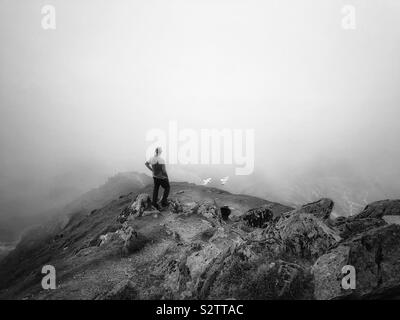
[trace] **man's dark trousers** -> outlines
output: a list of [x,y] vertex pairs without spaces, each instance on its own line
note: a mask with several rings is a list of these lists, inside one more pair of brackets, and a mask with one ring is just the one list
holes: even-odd
[[170,189],[169,181],[168,179],[154,178],[153,201],[153,205],[156,207],[158,207],[157,203],[158,197],[159,188],[160,186],[164,189],[163,196],[161,201],[161,205],[164,206],[168,205],[168,203],[167,201]]

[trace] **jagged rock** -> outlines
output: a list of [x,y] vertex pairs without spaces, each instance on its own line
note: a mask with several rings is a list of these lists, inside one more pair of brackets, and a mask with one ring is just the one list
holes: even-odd
[[114,232],[110,232],[99,237],[100,241],[99,247],[109,243],[114,240],[116,240],[118,238],[118,234]]
[[247,233],[246,237],[246,242],[249,243],[251,248],[257,251],[262,251],[266,249],[271,252],[278,254],[285,251],[285,247],[282,239],[280,234],[280,230],[276,228],[276,222],[273,222],[264,229],[257,229]]
[[116,243],[118,247],[120,247],[123,255],[127,255],[135,252],[141,249],[145,245],[146,239],[135,231],[133,227],[129,225],[126,221],[119,230],[113,232],[109,232],[105,234],[100,235],[97,245],[101,247],[107,245],[111,243]]
[[173,199],[169,200],[169,207],[171,212],[175,213],[179,213],[183,212],[183,206],[181,202],[178,200]]
[[232,222],[236,222],[240,221],[243,214],[243,212],[235,208],[231,207],[229,207],[231,211],[230,215],[229,216],[229,220],[234,221]]
[[139,216],[146,210],[151,210],[152,208],[152,201],[150,195],[145,193],[141,193],[143,194],[139,194],[135,200],[131,205],[131,209],[135,211],[138,215]]
[[[314,295],[316,299],[362,298],[376,299],[381,298],[391,298],[400,296],[400,226],[396,225],[386,225],[368,231],[340,244],[341,245],[321,257],[317,260],[312,268],[315,286]],[[343,265],[353,265],[356,271],[356,289],[352,290],[346,290],[342,289],[341,282],[344,275],[341,272]]]
[[196,202],[187,202],[183,204],[183,214],[187,216],[198,213],[199,204]]
[[273,217],[273,212],[269,209],[264,207],[260,207],[260,208],[251,209],[244,214],[242,218],[243,220],[248,226],[256,228],[264,228],[272,221]]
[[186,288],[186,284],[190,279],[189,272],[185,264],[186,259],[186,255],[184,254],[177,259],[169,259],[165,261],[163,266],[161,266],[162,271],[161,272],[164,276],[163,288],[169,293],[169,298],[176,299],[182,298],[189,293],[184,293]]
[[[279,230],[279,237],[281,240],[285,249],[284,250],[293,254],[299,257],[314,260],[326,252],[333,246],[338,243],[341,239],[337,232],[326,225],[323,221],[313,214],[297,213],[285,219],[279,220],[275,227],[275,229]],[[273,237],[277,237],[276,233]]]
[[297,212],[302,213],[307,213],[312,214],[319,218],[324,220],[329,218],[333,208],[334,204],[334,203],[331,199],[325,198],[323,198],[319,200],[302,206]]
[[123,209],[119,216],[118,215],[117,221],[121,223],[121,224],[125,222],[131,215],[136,216],[142,216],[144,211],[148,210],[152,210],[152,202],[150,197],[147,193],[143,193],[138,195],[132,203]]
[[236,250],[234,245],[224,249],[218,256],[213,259],[212,263],[200,276],[197,282],[197,287],[195,292],[197,297],[200,299],[205,299],[209,294],[212,285],[224,266],[224,263],[227,257],[228,257]]
[[190,273],[192,279],[197,279],[206,269],[209,265],[221,252],[219,248],[213,244],[209,244],[199,251],[194,253],[187,258],[186,265]]
[[386,215],[400,215],[400,200],[380,200],[382,201],[377,201],[367,205],[364,210],[354,217],[358,218],[356,219],[371,218],[381,218]]
[[117,222],[121,223],[121,224],[127,221],[130,215],[134,213],[129,206],[123,209],[117,218]]
[[207,244],[200,244],[199,248],[193,252],[187,255],[185,265],[190,279],[187,283],[186,291],[186,295],[197,298],[204,299],[208,296],[209,290],[220,271],[226,258],[232,254],[242,243],[237,236],[229,235],[223,227],[219,227],[218,229],[213,231],[213,235],[208,239]]
[[213,203],[209,201],[205,201],[200,204],[197,210],[197,213],[209,219],[218,219],[218,210],[217,206]]
[[287,262],[282,260],[277,260],[279,261],[274,262],[269,265],[270,270],[269,271],[273,273],[276,272],[277,276],[276,286],[277,294],[277,299],[284,299],[293,298],[293,294],[305,294],[301,291],[305,289],[303,284],[298,284],[303,280],[302,277],[306,272],[304,268],[298,264],[292,263]]
[[236,253],[227,257],[218,272],[213,283],[210,287],[209,299],[225,299],[229,298],[240,299],[274,300],[275,299],[302,299],[311,297],[312,288],[309,275],[305,268],[297,264],[284,261],[279,259],[268,262],[261,259],[249,261],[241,254]]
[[[229,299],[293,299],[354,297],[370,298],[395,296],[399,289],[399,230],[387,225],[382,226],[383,220],[379,218],[363,217],[328,219],[334,202],[326,198],[301,207],[296,210],[258,198],[219,192],[209,188],[171,183],[171,195],[177,190],[185,190],[184,194],[178,193],[158,220],[145,217],[136,220],[135,214],[145,214],[149,197],[137,198],[132,202],[132,194],[118,199],[120,192],[105,207],[96,203],[93,207],[100,208],[91,215],[84,214],[73,219],[64,229],[43,238],[32,246],[31,238],[25,240],[26,246],[19,248],[2,260],[0,268],[0,288],[17,292],[5,298],[18,298],[31,294],[34,299],[63,298],[93,299],[105,291],[104,299]],[[36,277],[31,278],[44,262],[62,266],[63,279],[63,290],[49,291],[38,291]],[[357,292],[343,292],[340,286],[342,276],[341,267],[346,264],[355,264],[357,271]],[[228,205],[231,212],[227,222],[223,221],[223,205]],[[134,194],[142,192],[151,193],[150,185]],[[113,286],[122,279],[129,279],[133,281]],[[114,220],[124,208],[121,218],[121,224]],[[247,209],[261,207],[260,211]],[[61,231],[64,237],[56,237]],[[245,211],[248,215],[242,220]]]
[[133,300],[138,299],[138,293],[132,281],[128,280],[124,280],[116,285],[111,291],[105,294],[98,297],[97,299],[102,300]]
[[127,223],[122,224],[122,228],[116,231],[116,233],[123,241],[127,241],[128,240],[133,236],[137,237],[137,233],[135,232],[134,228]]
[[[121,228],[120,224],[110,224],[112,225],[108,225],[105,227],[87,243],[89,247],[94,246],[101,246],[99,245],[103,242],[104,245],[104,241],[105,239],[107,243],[111,239],[106,240],[106,239],[105,235],[114,233]],[[112,235],[107,236],[109,237]]]
[[132,226],[128,226],[125,222],[123,228],[122,228],[116,232],[119,236],[122,241],[123,241],[122,252],[123,255],[128,255],[138,251],[139,250],[144,247],[144,246],[147,242],[147,239],[140,234],[135,231]]
[[[400,200],[383,200],[381,201],[377,201],[367,205],[363,211],[358,214],[354,216],[347,217],[340,217],[331,222],[331,225],[339,231],[341,236],[346,239],[353,237],[361,233],[380,226],[387,224],[386,220],[391,221],[390,217],[399,216],[400,214]],[[388,217],[388,219],[384,219],[384,217]]]
[[312,268],[312,272],[314,279],[314,294],[315,298],[320,300],[331,299],[351,294],[351,291],[346,291],[342,289],[341,282],[343,277],[342,270],[343,266],[347,265],[348,261],[350,248],[346,246],[339,246],[328,253],[320,257],[315,263]]
[[330,224],[339,231],[339,235],[344,239],[347,239],[356,236],[356,235],[374,228],[385,225],[387,223],[381,219],[371,218],[357,219],[351,218],[343,218],[337,219]]

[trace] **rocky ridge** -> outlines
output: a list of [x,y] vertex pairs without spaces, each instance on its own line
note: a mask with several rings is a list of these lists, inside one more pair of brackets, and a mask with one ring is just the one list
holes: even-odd
[[[295,208],[244,195],[234,195],[221,190],[182,183],[176,183],[172,185],[169,209],[161,212],[152,209],[148,200],[151,187],[145,188],[139,192],[122,196],[100,209],[94,210],[87,216],[71,219],[62,231],[48,239],[49,243],[46,247],[30,247],[21,252],[34,252],[42,257],[36,264],[37,269],[41,263],[54,264],[58,270],[58,289],[50,292],[42,290],[39,286],[40,275],[34,267],[16,270],[9,276],[11,280],[2,285],[0,296],[7,298],[52,299],[359,299],[396,298],[400,291],[400,226],[396,224],[400,211],[400,200],[385,200],[372,203],[354,217],[332,219],[331,214],[334,204],[331,199],[324,199]],[[346,265],[353,265],[356,271],[356,288],[348,290],[342,288],[342,268]],[[17,258],[16,253],[2,261],[1,266],[10,268]],[[18,285],[11,279],[23,279]]]

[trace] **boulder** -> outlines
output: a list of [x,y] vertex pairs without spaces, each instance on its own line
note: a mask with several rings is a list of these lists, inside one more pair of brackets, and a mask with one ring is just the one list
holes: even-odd
[[152,208],[152,201],[150,195],[146,193],[142,193],[137,196],[134,202],[130,205],[131,209],[135,211],[139,216],[146,210],[151,210]]
[[319,200],[302,206],[301,208],[297,210],[297,212],[302,213],[307,213],[312,214],[319,218],[324,220],[329,218],[333,208],[334,204],[334,203],[331,199],[325,198],[323,198]]
[[367,205],[364,210],[355,216],[345,217],[339,217],[331,222],[332,227],[338,230],[339,233],[342,238],[348,239],[371,229],[382,226],[388,223],[397,223],[396,217],[400,215],[400,200],[380,200]]
[[203,216],[208,219],[218,219],[218,209],[216,205],[213,202],[209,201],[203,201],[199,206],[197,210],[197,213]]
[[175,199],[171,199],[170,201],[169,199],[169,207],[171,212],[174,213],[182,213],[183,211],[183,206],[181,202],[179,200]]
[[[284,250],[302,258],[313,260],[325,253],[333,246],[337,244],[341,239],[338,233],[327,225],[314,214],[296,213],[287,218],[279,220],[275,227],[275,229],[279,231],[279,235],[284,247]],[[274,237],[277,237],[275,232]]]
[[312,294],[312,288],[309,274],[305,268],[300,265],[279,259],[268,262],[261,259],[254,261],[248,261],[241,255],[235,254],[226,258],[215,278],[214,284],[210,287],[209,299],[225,299],[229,298],[249,300],[266,300],[289,299],[304,299],[309,298]]
[[[315,286],[314,291],[314,295],[316,299],[337,299],[348,298],[367,299],[396,298],[400,297],[400,225],[386,225],[372,229],[342,243],[338,246],[318,259],[312,268]],[[342,269],[344,265],[349,265],[354,266],[356,273],[356,288],[347,290],[343,289],[341,283],[343,278]]]
[[118,239],[118,235],[114,232],[110,232],[99,237],[100,241],[99,247],[100,246],[102,246],[111,242],[114,240]]
[[276,273],[276,286],[277,294],[276,298],[281,299],[292,299],[298,296],[304,296],[307,290],[305,282],[307,273],[304,267],[294,263],[290,263],[282,260],[278,260],[270,264],[269,267],[271,273]]
[[251,227],[256,228],[263,228],[267,227],[269,223],[273,220],[274,215],[272,211],[269,209],[265,207],[261,207],[259,208],[251,209],[244,214],[242,218],[245,224]]
[[377,227],[385,225],[387,223],[383,219],[373,218],[366,218],[362,219],[352,218],[353,217],[347,218],[342,217],[335,219],[330,225],[338,231],[340,236],[344,239],[348,239],[357,235],[361,233]]
[[314,297],[319,300],[333,299],[339,297],[344,297],[352,293],[350,291],[346,291],[342,289],[341,282],[343,277],[342,270],[343,266],[347,265],[348,261],[350,248],[346,246],[340,246],[319,258],[312,267],[312,272],[314,280]]
[[183,204],[183,214],[187,216],[198,213],[199,204],[197,202],[191,201],[193,202],[187,202]]
[[147,239],[143,236],[135,231],[132,226],[128,226],[125,222],[123,228],[122,228],[116,232],[122,240],[123,241],[122,252],[123,255],[128,255],[136,252],[143,248],[147,242]]
[[354,217],[358,218],[356,219],[371,218],[383,218],[383,216],[388,215],[400,215],[400,200],[380,200],[382,201],[377,201],[367,205],[364,210]]
[[152,210],[152,201],[150,197],[147,193],[142,193],[137,196],[133,202],[123,209],[117,219],[118,222],[123,223],[132,215],[135,216],[142,216],[144,211],[148,210]]
[[186,265],[190,273],[191,279],[197,279],[207,268],[218,255],[223,251],[214,244],[210,244],[206,246],[201,250],[196,252],[187,257]]

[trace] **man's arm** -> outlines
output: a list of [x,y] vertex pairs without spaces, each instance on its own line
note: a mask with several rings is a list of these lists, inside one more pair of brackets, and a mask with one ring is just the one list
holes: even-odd
[[153,171],[152,167],[151,167],[149,162],[147,161],[146,160],[145,165],[149,170],[153,172]]

